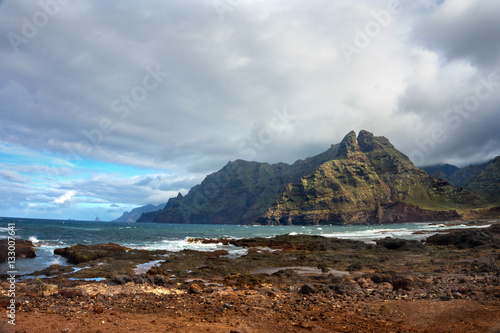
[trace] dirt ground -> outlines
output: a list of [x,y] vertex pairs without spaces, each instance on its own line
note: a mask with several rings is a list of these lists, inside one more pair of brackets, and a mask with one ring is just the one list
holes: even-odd
[[16,314],[16,326],[8,325],[6,316],[1,319],[3,332],[90,332],[232,332],[431,332],[500,332],[500,301],[497,297],[488,300],[454,299],[447,300],[400,298],[391,300],[352,296],[339,297],[324,293],[305,295],[296,291],[285,292],[275,291],[271,287],[241,290],[229,287],[210,288],[210,293],[191,294],[183,290],[158,288],[162,293],[152,291],[138,292],[137,286],[130,284],[130,291],[126,287],[118,294],[86,293],[73,296],[54,295],[42,298],[28,293],[19,300],[23,304]]

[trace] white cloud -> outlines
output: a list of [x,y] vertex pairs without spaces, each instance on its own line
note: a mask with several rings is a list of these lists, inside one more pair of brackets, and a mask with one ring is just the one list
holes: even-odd
[[70,190],[54,200],[53,203],[64,206],[71,205],[73,202],[73,198],[76,194],[77,192],[73,190]]
[[28,178],[14,171],[8,170],[0,170],[0,178],[12,182],[22,183],[26,183]]

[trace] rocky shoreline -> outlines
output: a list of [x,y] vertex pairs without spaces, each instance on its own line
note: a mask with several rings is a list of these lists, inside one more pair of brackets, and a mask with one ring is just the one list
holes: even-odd
[[[423,332],[444,331],[467,332],[500,332],[500,222],[485,228],[455,230],[430,236],[425,242],[387,238],[372,244],[355,241],[302,235],[234,240],[203,240],[207,242],[223,242],[248,249],[246,255],[230,257],[227,251],[204,252],[189,250],[173,253],[165,251],[145,251],[124,248],[116,244],[78,245],[56,251],[76,264],[72,266],[53,266],[32,275],[37,279],[19,281],[16,286],[17,322],[15,329],[8,326],[6,317],[1,319],[4,330],[15,332],[204,332],[333,332]],[[7,282],[3,282],[0,306],[5,309],[8,305]]]

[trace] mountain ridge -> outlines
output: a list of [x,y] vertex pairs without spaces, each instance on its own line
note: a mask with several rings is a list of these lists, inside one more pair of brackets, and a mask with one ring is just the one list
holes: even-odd
[[[433,176],[447,181],[453,185],[463,187],[485,198],[490,203],[500,205],[500,156],[485,163],[474,165],[470,165],[463,168],[458,168],[454,166],[448,167],[448,164],[425,167],[423,169]],[[445,172],[445,168],[453,172]]]
[[349,132],[339,144],[333,145],[325,152],[290,164],[282,163],[271,164],[238,160],[227,163],[222,169],[209,175],[199,184],[195,186],[184,196],[179,193],[177,197],[169,199],[164,209],[157,212],[143,214],[136,222],[220,224],[358,224],[391,223],[457,219],[467,216],[478,216],[489,207],[487,202],[479,196],[463,188],[454,186],[443,180],[430,176],[423,170],[417,168],[408,157],[395,148],[386,137],[376,137],[370,132],[361,130],[358,135],[353,131]]
[[122,213],[122,215],[116,219],[115,219],[110,222],[135,222],[140,218],[142,214],[149,213],[153,213],[164,208],[166,204],[161,204],[156,206],[151,204],[150,204],[143,206],[132,209],[129,213],[128,211]]
[[424,171],[416,168],[408,157],[399,151],[384,137],[376,137],[366,131],[361,131],[356,139],[355,131],[351,131],[340,144],[337,156],[332,160],[324,163],[312,174],[302,177],[300,182],[287,185],[286,190],[273,206],[268,209],[258,222],[264,224],[304,224],[308,225],[353,223],[357,224],[396,223],[459,218],[460,214],[452,208],[475,207],[486,204],[480,197],[466,190],[454,186],[430,176]]

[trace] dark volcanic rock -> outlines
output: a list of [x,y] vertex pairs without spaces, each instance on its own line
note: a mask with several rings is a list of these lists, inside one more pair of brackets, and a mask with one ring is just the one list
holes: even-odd
[[494,248],[500,248],[500,224],[497,224],[485,229],[482,229],[454,230],[444,234],[438,234],[428,237],[425,243],[432,245],[453,245],[461,249],[472,248],[482,246]]
[[397,277],[393,279],[391,283],[395,291],[396,290],[402,289],[405,290],[411,290],[413,286],[413,280],[410,279],[405,277]]
[[69,247],[57,249],[54,250],[54,254],[63,256],[63,257],[67,258],[69,263],[77,264],[86,262],[113,255],[117,253],[125,252],[126,248],[117,244],[113,243],[108,243],[106,244],[84,245],[79,244]]
[[313,285],[309,284],[305,284],[301,286],[300,291],[301,294],[305,294],[305,295],[309,294],[313,294],[317,292],[316,288]]
[[263,247],[278,248],[286,250],[300,250],[317,251],[336,250],[345,248],[354,249],[365,249],[368,245],[361,241],[349,240],[345,239],[329,238],[321,236],[309,235],[281,235],[270,238],[255,238],[247,239],[231,240],[230,243],[236,246],[251,247]]
[[[19,239],[15,239],[15,250],[12,252],[15,252],[15,258],[32,258],[37,257],[33,247],[33,243],[30,241]],[[4,262],[7,261],[9,249],[8,239],[0,239],[0,262]]]
[[414,240],[408,240],[389,237],[383,238],[385,239],[376,240],[377,245],[378,245],[390,250],[407,251],[412,251],[416,252],[425,251],[425,247],[420,241]]

